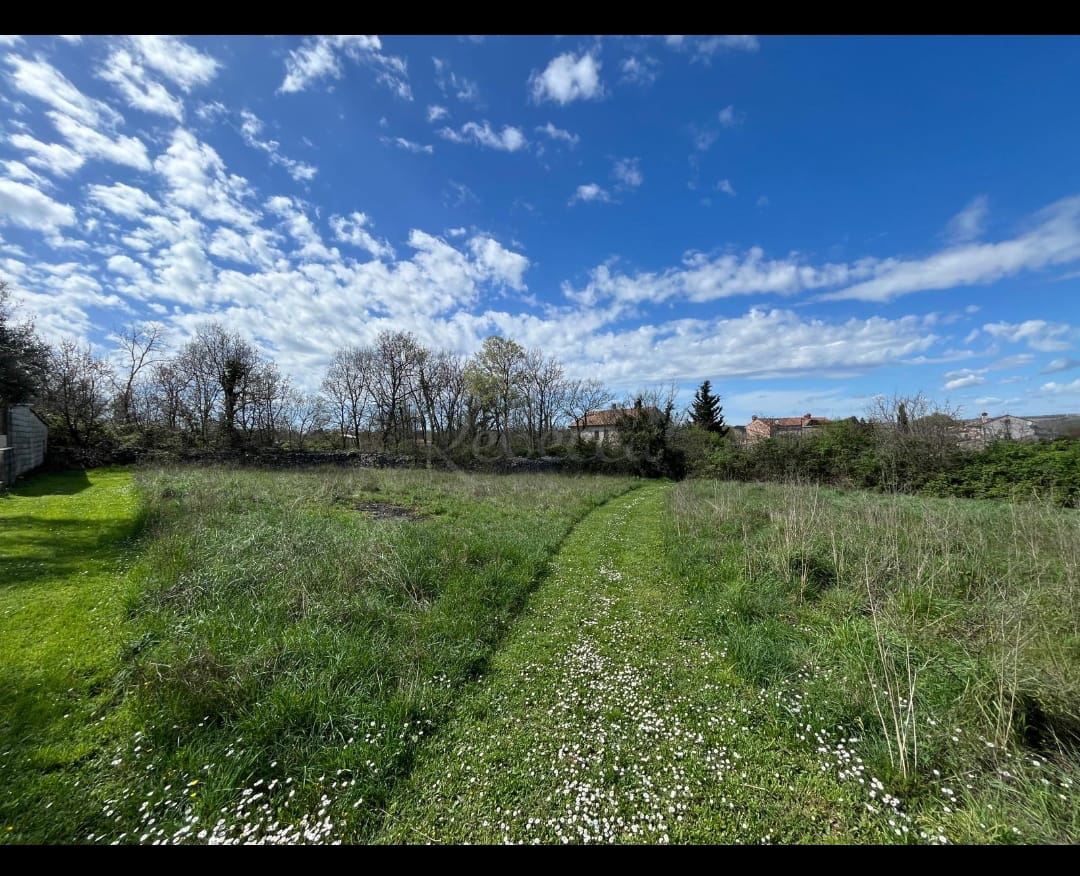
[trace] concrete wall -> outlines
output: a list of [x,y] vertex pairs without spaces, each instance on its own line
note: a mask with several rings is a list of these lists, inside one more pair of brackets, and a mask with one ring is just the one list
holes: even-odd
[[0,440],[0,484],[10,485],[20,476],[43,463],[47,447],[47,427],[27,405],[12,405],[7,408],[6,416],[0,416],[0,425],[6,434]]

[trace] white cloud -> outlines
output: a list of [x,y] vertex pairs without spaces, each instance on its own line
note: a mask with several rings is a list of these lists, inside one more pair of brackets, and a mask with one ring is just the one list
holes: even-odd
[[1031,363],[1035,358],[1034,354],[1025,353],[1006,356],[995,361],[986,367],[985,371],[994,371],[1005,370],[1025,366]]
[[713,130],[706,129],[695,133],[693,140],[695,149],[703,152],[708,151],[718,138],[718,133]]
[[260,228],[253,232],[240,233],[229,227],[221,226],[214,231],[208,250],[212,255],[244,264],[264,268],[272,267],[283,256],[273,243],[281,237],[275,232]]
[[842,290],[822,296],[823,300],[850,300],[883,301],[914,292],[990,283],[1021,272],[1077,261],[1080,256],[1080,198],[1075,196],[1057,202],[1036,214],[1038,225],[1016,238],[996,243],[972,243],[950,248],[920,260],[891,259],[879,264],[874,278]]
[[972,200],[964,209],[953,217],[948,224],[945,233],[946,239],[953,243],[965,243],[981,236],[984,230],[986,218],[989,209],[987,195],[980,195]]
[[150,79],[145,69],[139,65],[128,51],[119,49],[112,52],[97,73],[100,78],[113,84],[131,107],[152,113],[167,116],[181,122],[183,116],[183,103],[159,83]]
[[443,93],[448,95],[452,94],[460,101],[477,104],[479,100],[479,89],[476,82],[459,76],[451,70],[449,62],[443,59],[432,57],[436,73],[436,84]]
[[644,55],[642,56],[631,56],[623,60],[620,65],[621,75],[620,81],[643,86],[651,85],[657,78],[656,68],[659,66],[659,62],[651,56]]
[[718,121],[722,127],[730,128],[741,124],[742,118],[736,114],[733,105],[728,105],[718,113]]
[[475,236],[469,242],[469,248],[483,276],[523,292],[526,288],[522,277],[529,266],[529,258],[504,248],[498,241],[486,236]]
[[640,158],[625,158],[616,161],[613,168],[613,175],[622,187],[637,188],[643,183],[643,175],[640,169]]
[[446,107],[438,105],[429,105],[427,109],[427,120],[430,122],[434,122],[449,116],[449,112]]
[[485,119],[482,123],[470,122],[465,124],[457,131],[448,127],[443,128],[437,133],[445,139],[458,143],[472,142],[482,146],[502,151],[515,152],[527,146],[528,142],[521,130],[512,126],[504,126],[498,134]]
[[415,153],[433,154],[435,148],[430,144],[421,144],[402,137],[381,137],[380,140],[384,145],[394,145],[401,149]]
[[1040,387],[1040,391],[1052,394],[1058,394],[1074,392],[1080,392],[1080,378],[1068,383],[1046,382]]
[[22,40],[21,36],[17,35],[0,35],[0,46],[9,46],[14,45]]
[[139,284],[148,284],[150,280],[146,267],[126,255],[114,255],[108,259],[107,266],[110,271],[122,275]]
[[947,381],[942,388],[946,390],[962,389],[985,384],[986,380],[981,375],[980,371],[968,369],[962,369],[959,371],[950,372],[946,374]]
[[679,51],[689,51],[692,55],[692,60],[699,60],[707,62],[717,53],[721,51],[755,51],[760,47],[757,37],[750,35],[721,35],[705,37],[687,37],[680,35],[670,35],[665,37],[665,41],[668,46]]
[[255,223],[258,215],[243,203],[251,194],[247,181],[242,177],[227,173],[224,163],[216,151],[209,145],[201,142],[189,130],[178,128],[174,131],[170,147],[154,161],[154,170],[164,178],[169,190],[168,198],[173,204],[196,211],[208,219],[228,223],[241,228],[250,229]]
[[1080,332],[1068,324],[1052,323],[1036,319],[1014,324],[1000,322],[987,324],[982,327],[984,332],[1012,343],[1025,343],[1031,349],[1043,352],[1051,352],[1067,350],[1072,347]]
[[151,165],[145,144],[136,137],[120,135],[113,139],[95,129],[59,112],[49,111],[48,115],[57,129],[68,141],[77,153],[86,158],[97,158],[141,170],[149,170]]
[[609,193],[596,183],[583,184],[578,186],[574,194],[569,200],[568,205],[571,206],[579,201],[584,202],[606,202],[610,201],[610,197]]
[[157,212],[160,208],[156,201],[143,190],[121,183],[116,183],[110,186],[100,185],[91,185],[88,189],[90,199],[111,212],[129,219],[138,219],[148,212]]
[[247,145],[265,152],[273,163],[283,167],[296,182],[309,181],[314,178],[317,173],[317,168],[309,164],[284,156],[280,151],[280,144],[275,140],[261,140],[259,136],[263,129],[263,123],[255,114],[244,109],[241,113],[241,133],[244,140]]
[[4,160],[0,162],[3,166],[5,175],[10,179],[23,181],[31,184],[36,188],[48,188],[53,186],[52,182],[29,168],[27,165],[15,160]]
[[14,70],[8,75],[15,88],[48,104],[65,115],[87,126],[105,125],[114,126],[123,121],[121,116],[104,102],[88,97],[80,91],[61,73],[41,58],[30,60],[14,55],[9,55],[4,59]]
[[873,266],[859,262],[849,265],[830,263],[817,268],[803,263],[795,255],[785,259],[766,260],[762,248],[753,247],[742,255],[728,254],[713,256],[693,251],[685,256],[682,267],[659,272],[641,272],[631,275],[616,273],[607,264],[594,268],[584,289],[576,291],[566,283],[563,287],[565,294],[573,300],[587,302],[610,300],[626,304],[666,301],[673,298],[701,302],[745,294],[771,294],[792,295],[806,290],[832,286],[870,273]]
[[329,262],[338,262],[340,257],[338,250],[326,247],[316,229],[300,203],[286,196],[274,196],[265,203],[268,210],[282,218],[284,227],[295,241],[300,244],[300,248],[292,253],[293,258],[301,260],[313,260]]
[[145,66],[150,67],[170,80],[185,91],[190,91],[193,87],[208,84],[216,75],[220,65],[216,59],[198,50],[174,36],[143,35],[130,37],[130,44]]
[[601,64],[592,53],[584,53],[579,56],[569,52],[555,57],[542,72],[533,71],[529,83],[532,99],[538,103],[548,100],[564,105],[579,99],[597,99],[603,96],[604,90],[600,78]]
[[340,53],[355,62],[364,64],[377,71],[376,81],[384,85],[401,98],[409,101],[413,99],[407,76],[407,66],[405,61],[399,57],[383,54],[380,37],[369,35],[339,35],[335,36],[318,36],[309,38],[297,49],[291,51],[286,61],[286,77],[277,91],[284,93],[302,92],[323,78],[340,79],[343,75]]
[[365,228],[370,222],[369,216],[361,212],[353,212],[346,217],[337,215],[331,217],[329,223],[336,239],[366,250],[378,259],[395,258],[395,252],[386,240],[379,241]]
[[1052,374],[1074,369],[1080,367],[1080,359],[1068,357],[1063,357],[1051,361],[1039,372],[1042,374]]
[[537,126],[535,130],[540,133],[544,133],[548,137],[553,140],[559,140],[567,142],[570,146],[574,146],[578,144],[580,137],[564,129],[559,128],[549,121],[544,126]]
[[733,197],[737,195],[732,185],[728,179],[722,179],[716,183],[715,189]]
[[38,231],[50,235],[56,235],[61,227],[75,224],[75,211],[70,205],[59,203],[33,187],[11,179],[0,178],[0,224],[11,224]]

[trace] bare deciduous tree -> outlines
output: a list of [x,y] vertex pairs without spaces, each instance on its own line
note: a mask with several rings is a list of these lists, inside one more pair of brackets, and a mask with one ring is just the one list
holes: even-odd
[[113,373],[107,362],[95,356],[90,346],[80,347],[76,341],[68,339],[63,341],[49,352],[43,398],[47,416],[63,429],[71,443],[81,447],[88,444],[100,427],[109,404]]
[[164,326],[157,323],[134,323],[122,329],[115,337],[117,343],[123,356],[123,370],[117,374],[116,387],[116,400],[118,419],[125,424],[138,423],[137,410],[134,400],[136,382],[143,369],[154,365],[162,361],[166,338]]

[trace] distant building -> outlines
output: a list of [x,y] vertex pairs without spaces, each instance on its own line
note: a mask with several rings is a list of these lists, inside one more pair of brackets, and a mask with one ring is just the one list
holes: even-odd
[[750,423],[745,426],[745,443],[751,444],[774,437],[800,437],[812,433],[821,426],[830,423],[831,419],[820,417],[814,417],[809,412],[800,417],[765,418],[754,415]]
[[985,411],[977,418],[962,421],[959,430],[960,445],[972,448],[980,448],[996,441],[1007,440],[1027,442],[1049,440],[1065,437],[1080,437],[1080,415],[1052,415],[1018,416],[1007,413],[992,418]]
[[18,477],[42,464],[46,453],[48,429],[46,425],[28,405],[0,406],[0,486],[11,486]]
[[[617,440],[618,434],[616,423],[619,417],[635,410],[631,408],[620,408],[615,403],[608,409],[587,412],[584,416],[575,420],[573,426],[582,439],[603,443]],[[651,406],[644,409],[652,416],[661,416],[661,412],[656,408]]]

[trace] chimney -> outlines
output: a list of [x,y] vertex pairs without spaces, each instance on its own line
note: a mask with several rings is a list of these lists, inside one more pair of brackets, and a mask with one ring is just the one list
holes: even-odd
[[981,420],[983,423],[987,422],[988,418],[988,412],[981,412],[980,416]]

